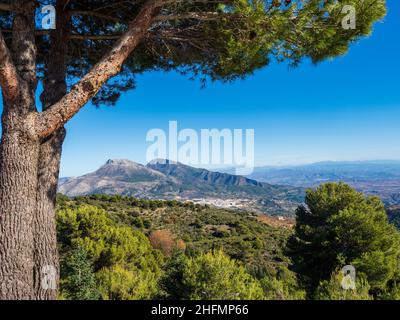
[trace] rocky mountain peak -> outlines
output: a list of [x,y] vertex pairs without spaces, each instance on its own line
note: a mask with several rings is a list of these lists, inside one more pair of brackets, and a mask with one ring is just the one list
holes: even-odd
[[106,165],[123,166],[141,166],[141,165],[130,160],[126,159],[110,159],[104,164]]

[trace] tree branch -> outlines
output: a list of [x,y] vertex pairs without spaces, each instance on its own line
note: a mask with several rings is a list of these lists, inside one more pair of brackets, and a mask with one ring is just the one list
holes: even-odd
[[223,14],[224,13],[212,12],[206,12],[202,13],[194,12],[188,12],[190,13],[182,14],[163,15],[159,15],[156,19],[156,21],[160,21],[179,20],[186,20],[191,19],[203,21],[220,19]]
[[135,18],[130,24],[127,32],[117,41],[109,52],[73,87],[69,93],[65,95],[62,99],[47,110],[37,115],[36,122],[36,132],[38,136],[43,138],[48,136],[61,127],[73,117],[90,99],[94,97],[103,85],[112,77],[119,73],[124,62],[144,37],[153,23],[154,19],[160,8],[160,1],[148,0],[143,6]]
[[107,20],[115,22],[119,22],[120,20],[120,19],[104,14],[95,11],[83,10],[69,10],[68,13],[72,16],[87,16],[96,17],[105,20]]
[[[79,34],[73,33],[68,36],[68,39],[79,40],[117,40],[121,38],[122,34],[106,34],[102,35],[84,34]],[[38,37],[43,36],[48,36],[50,35],[52,30],[36,30],[34,35]],[[0,32],[2,32],[6,34],[12,33],[12,30],[7,30],[3,29],[2,31],[0,28]]]
[[4,96],[8,99],[13,100],[18,95],[19,87],[19,77],[16,68],[14,64],[9,50],[6,44],[1,32],[0,33],[0,85],[3,91]]
[[120,36],[122,35],[87,35],[71,34],[69,37],[70,39],[77,40],[117,40],[122,37]]
[[[184,20],[188,19],[205,20],[209,20],[218,19],[222,13],[212,12],[199,13],[197,12],[191,12],[184,14],[162,15],[158,15],[155,19],[155,21]],[[112,16],[94,11],[84,10],[71,10],[67,12],[72,16],[88,16],[110,21],[113,22],[120,22],[120,19]]]

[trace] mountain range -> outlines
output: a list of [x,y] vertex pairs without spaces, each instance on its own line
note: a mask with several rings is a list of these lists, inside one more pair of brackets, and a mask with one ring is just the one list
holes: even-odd
[[346,161],[338,162],[330,161],[298,166],[272,167],[257,167],[249,177],[265,183],[290,185],[304,188],[315,187],[324,182],[345,182],[362,192],[369,195],[377,195],[384,201],[387,206],[400,204],[400,161],[385,160],[381,161]]
[[244,209],[272,215],[293,215],[295,209],[304,199],[304,188],[281,185],[275,185],[240,176],[196,168],[176,162],[159,159],[144,165],[127,160],[109,160],[96,171],[79,177],[61,178],[59,182],[59,192],[69,196],[78,196],[94,194],[119,194],[151,199],[164,199],[169,200],[173,199],[182,201],[189,200],[196,203],[213,205],[218,207]]
[[324,182],[346,182],[358,190],[366,194],[379,196],[387,207],[400,207],[400,161],[365,161],[343,162],[322,162],[299,166],[273,167],[259,167],[248,177],[231,174],[231,171],[217,172],[193,167],[176,162],[159,159],[144,165],[127,160],[109,160],[96,171],[79,177],[67,178],[61,178],[59,184],[59,192],[71,196],[78,196],[94,194],[117,194],[133,196],[140,198],[191,201],[202,204],[207,204],[219,207],[243,209],[271,215],[293,216],[296,207],[303,202],[306,188],[315,187]]

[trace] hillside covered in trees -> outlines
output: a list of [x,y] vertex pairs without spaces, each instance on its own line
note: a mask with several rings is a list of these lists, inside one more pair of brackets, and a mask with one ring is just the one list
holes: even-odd
[[[295,227],[283,221],[264,219],[254,213],[213,208],[187,202],[146,200],[123,196],[96,195],[71,198],[62,195],[58,196],[57,225],[58,239],[61,262],[61,299],[399,299],[400,266],[400,233],[389,221],[383,205],[378,198],[366,197],[344,184],[329,183],[307,192],[305,204],[297,209]],[[357,273],[355,289],[345,290],[341,287],[343,276],[340,269],[347,264],[355,265]]]

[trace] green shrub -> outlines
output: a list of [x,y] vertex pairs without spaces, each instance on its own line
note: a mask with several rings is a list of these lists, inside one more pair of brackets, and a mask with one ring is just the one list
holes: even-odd
[[86,251],[81,247],[77,247],[68,252],[61,260],[61,273],[60,288],[61,296],[67,299],[76,300],[96,300],[100,298],[100,293],[97,288],[96,277]]
[[[115,298],[122,297],[131,299],[150,298],[157,293],[158,280],[161,275],[162,256],[158,251],[153,250],[147,238],[144,234],[129,227],[119,225],[109,218],[104,210],[91,206],[83,206],[74,210],[70,209],[58,211],[58,236],[61,243],[60,249],[62,256],[68,256],[73,248],[79,247],[84,249],[87,254],[87,258],[94,270],[100,289],[103,298]],[[137,289],[133,288],[133,283],[137,283]],[[126,284],[122,281],[125,276]]]
[[322,281],[317,288],[315,294],[314,298],[317,300],[371,300],[374,298],[369,294],[370,286],[367,280],[363,277],[358,276],[355,285],[355,289],[349,289],[345,290],[342,286],[343,276],[342,272],[337,271],[332,274],[330,279]]
[[170,297],[175,298],[197,300],[205,299],[214,300],[218,299],[225,300],[260,299],[264,299],[263,291],[259,282],[246,272],[245,268],[230,258],[221,251],[213,251],[215,252],[204,253],[192,258],[187,258],[179,256],[178,260],[167,265],[167,273],[164,288],[168,291]]
[[276,275],[277,276],[266,276],[260,280],[262,286],[264,291],[265,297],[268,300],[302,300],[306,298],[306,293],[300,286],[297,279],[296,274],[291,271],[285,267],[280,267]]

